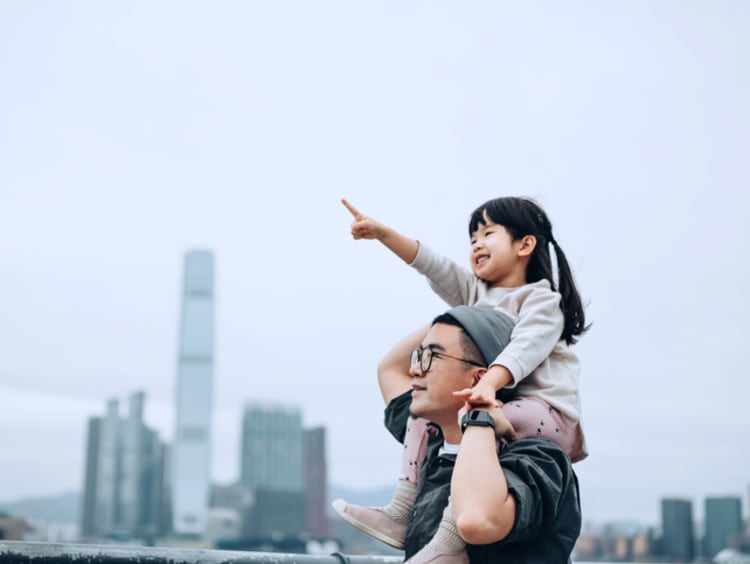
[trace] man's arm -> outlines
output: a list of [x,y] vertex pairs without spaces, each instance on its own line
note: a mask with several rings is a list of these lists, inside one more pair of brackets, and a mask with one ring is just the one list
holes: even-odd
[[409,374],[410,352],[419,346],[427,333],[429,326],[424,326],[405,337],[392,348],[381,361],[378,366],[378,381],[386,406],[396,397],[411,389],[412,385],[412,378]]
[[451,481],[451,501],[455,520],[459,531],[463,539],[469,544],[486,544],[502,540],[511,532],[515,521],[516,507],[515,499],[509,492],[507,482],[497,455],[496,434],[502,435],[513,429],[499,407],[482,409],[490,412],[495,422],[495,430],[490,427],[468,426],[462,438]]

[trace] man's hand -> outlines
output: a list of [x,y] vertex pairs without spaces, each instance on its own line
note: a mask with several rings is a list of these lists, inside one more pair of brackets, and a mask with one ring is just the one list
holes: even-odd
[[349,211],[354,216],[354,220],[351,225],[351,232],[352,236],[355,240],[364,239],[377,239],[382,240],[386,234],[386,230],[384,226],[375,220],[363,215],[352,205],[344,198],[340,201]]

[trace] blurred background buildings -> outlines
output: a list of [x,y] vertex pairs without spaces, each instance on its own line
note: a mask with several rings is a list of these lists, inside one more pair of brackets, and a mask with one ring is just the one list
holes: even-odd
[[320,544],[329,541],[328,482],[325,427],[303,428],[303,413],[299,406],[248,401],[242,416],[238,482],[222,485],[210,483],[211,427],[211,405],[214,371],[214,257],[210,251],[194,250],[185,255],[178,351],[175,440],[171,448],[159,439],[158,433],[143,424],[145,392],[135,392],[129,397],[127,415],[120,415],[118,399],[108,400],[105,415],[90,417],[87,430],[87,446],[78,540],[89,542],[125,542],[182,544],[304,553],[312,540]]
[[693,513],[693,503],[690,499],[666,498],[661,499],[661,522],[659,527],[648,527],[635,523],[619,523],[602,526],[590,526],[582,532],[576,551],[579,560],[615,562],[712,562],[721,554],[734,554],[721,562],[744,562],[744,553],[750,554],[750,522],[742,522],[742,499],[738,496],[705,498],[704,522],[696,522]]

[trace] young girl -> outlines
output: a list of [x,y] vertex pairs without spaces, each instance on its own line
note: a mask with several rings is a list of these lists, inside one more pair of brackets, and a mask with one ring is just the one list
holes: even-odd
[[[515,432],[514,439],[537,436],[549,438],[562,447],[575,463],[587,455],[580,423],[580,405],[578,393],[579,362],[569,348],[586,329],[583,307],[565,256],[552,234],[552,226],[545,212],[532,199],[505,197],[491,200],[478,207],[469,218],[469,233],[471,242],[470,271],[435,253],[427,247],[362,214],[346,201],[341,201],[355,217],[350,230],[354,239],[376,239],[426,277],[434,291],[452,307],[463,305],[494,308],[511,317],[515,323],[510,344],[494,359],[485,359],[490,369],[474,388],[456,393],[473,405],[486,405],[511,396],[502,407]],[[392,501],[386,507],[370,508],[348,504],[343,500],[334,500],[334,508],[342,518],[391,546],[402,548],[411,509],[416,495],[419,466],[424,456],[429,430],[428,421],[411,417],[405,437],[402,469]],[[409,564],[469,562],[453,518],[449,503],[437,532],[429,544],[409,560]],[[553,269],[551,249],[557,262],[557,273]]]

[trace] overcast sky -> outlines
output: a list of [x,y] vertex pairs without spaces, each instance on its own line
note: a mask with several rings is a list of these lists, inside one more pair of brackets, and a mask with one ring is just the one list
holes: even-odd
[[306,425],[327,426],[330,480],[357,489],[393,484],[401,450],[384,429],[375,371],[378,360],[400,337],[446,309],[420,276],[374,241],[352,241],[342,195],[366,213],[468,265],[467,216],[482,201],[504,195],[534,196],[550,214],[558,240],[572,264],[593,327],[581,341],[583,420],[591,455],[577,466],[586,518],[658,521],[661,496],[692,498],[699,516],[705,495],[740,495],[746,515],[750,468],[750,379],[748,375],[750,123],[750,2],[738,1],[484,2],[259,1],[255,2],[0,2],[0,501],[82,489],[86,418],[104,413],[106,399],[146,391],[146,422],[168,441],[173,437],[178,324],[183,256],[188,249],[209,248],[216,254],[216,356],[212,468],[216,482],[237,479],[241,409],[246,400],[267,400],[301,405]]

